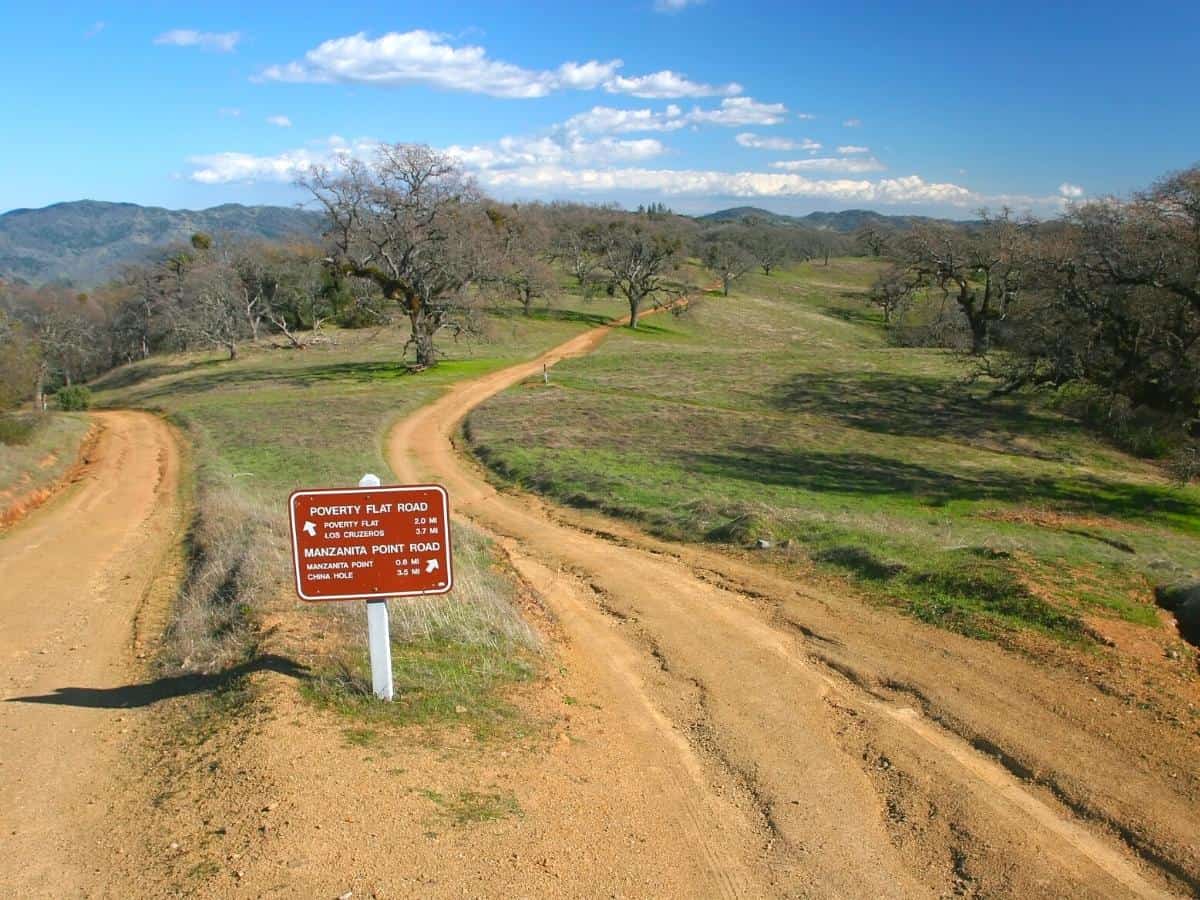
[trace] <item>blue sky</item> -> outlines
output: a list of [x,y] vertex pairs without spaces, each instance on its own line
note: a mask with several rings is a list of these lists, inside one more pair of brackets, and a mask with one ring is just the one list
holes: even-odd
[[8,40],[0,62],[0,113],[6,125],[0,148],[0,210],[84,198],[197,208],[228,202],[292,203],[304,199],[290,182],[310,164],[331,164],[383,141],[421,141],[455,154],[490,193],[502,198],[570,198],[631,204],[660,200],[689,213],[748,203],[788,213],[860,207],[967,217],[986,204],[1054,214],[1068,198],[1128,193],[1168,171],[1199,162],[1200,4],[870,3],[735,3],[730,0],[631,0],[601,4],[255,3],[19,4],[4,0],[0,13]]

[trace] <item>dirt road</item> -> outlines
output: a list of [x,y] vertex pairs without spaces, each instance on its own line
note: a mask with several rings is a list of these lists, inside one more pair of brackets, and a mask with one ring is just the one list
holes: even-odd
[[689,895],[883,896],[974,895],[1115,897],[1185,895],[1200,887],[1194,735],[1143,712],[1115,692],[1003,651],[879,611],[820,587],[789,582],[761,566],[707,550],[660,543],[618,522],[552,507],[531,496],[499,491],[452,444],[457,427],[476,404],[567,356],[586,353],[606,336],[597,328],[536,360],[459,385],[438,401],[399,423],[389,437],[390,462],[401,480],[437,479],[448,486],[454,510],[497,536],[522,576],[539,591],[565,631],[571,663],[593,674],[606,706],[640,742],[613,741],[614,770],[590,772],[596,780],[636,770],[657,802],[638,812],[652,836],[669,837],[674,849],[659,860]]
[[178,534],[179,450],[166,424],[147,413],[105,412],[94,415],[102,430],[80,480],[0,537],[0,778],[0,893],[13,897],[70,897],[111,892],[128,896],[129,885],[107,885],[111,865],[96,849],[98,840],[116,825],[106,820],[120,800],[118,784],[126,736],[136,723],[137,678],[136,644],[161,626],[161,609],[151,607]]

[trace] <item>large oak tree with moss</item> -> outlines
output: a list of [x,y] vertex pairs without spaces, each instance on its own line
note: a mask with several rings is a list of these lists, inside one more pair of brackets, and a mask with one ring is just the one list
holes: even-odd
[[483,194],[453,159],[421,144],[381,145],[372,161],[348,159],[335,172],[319,166],[299,181],[323,207],[329,222],[327,237],[332,251],[326,263],[341,275],[367,279],[377,286],[386,298],[401,305],[412,328],[408,343],[413,348],[416,368],[434,367],[439,359],[435,340],[442,331],[460,332],[468,327],[480,285],[492,277],[497,264],[494,229],[486,214]]

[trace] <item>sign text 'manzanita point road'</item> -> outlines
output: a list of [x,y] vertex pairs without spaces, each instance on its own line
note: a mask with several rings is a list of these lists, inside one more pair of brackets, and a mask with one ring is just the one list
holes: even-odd
[[292,544],[297,591],[301,599],[319,601],[446,593],[452,586],[448,498],[445,489],[435,484],[347,489],[296,490],[290,497]]

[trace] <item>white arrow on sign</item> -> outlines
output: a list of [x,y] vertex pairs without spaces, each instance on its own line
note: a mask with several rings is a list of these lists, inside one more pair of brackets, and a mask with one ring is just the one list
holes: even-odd
[[303,526],[302,530],[311,537],[316,537],[316,525],[310,521],[306,521]]
[[436,559],[431,559],[427,561],[425,569],[426,574],[431,573],[439,569],[439,561]]

